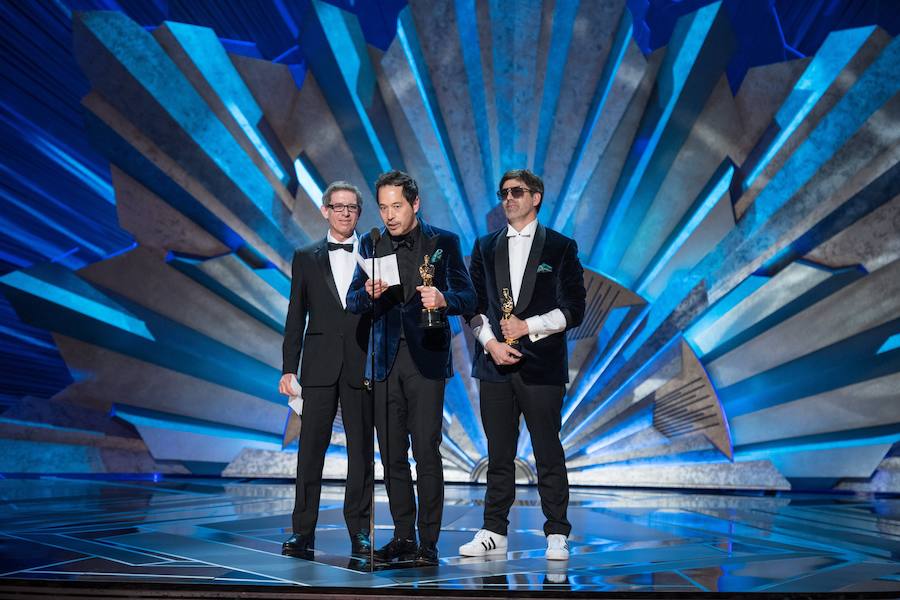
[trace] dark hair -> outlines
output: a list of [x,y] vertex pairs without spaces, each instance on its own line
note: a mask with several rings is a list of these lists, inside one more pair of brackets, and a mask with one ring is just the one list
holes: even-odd
[[331,197],[334,191],[349,191],[355,193],[360,215],[363,204],[363,198],[360,190],[353,184],[343,180],[338,180],[328,185],[322,196],[322,206],[325,206],[331,203]]
[[397,186],[402,187],[402,192],[405,199],[412,205],[415,201],[419,194],[416,181],[406,173],[398,170],[391,170],[380,175],[375,183],[376,193],[376,197],[380,188],[387,186]]
[[540,193],[541,199],[536,208],[536,212],[539,211],[543,202],[544,186],[542,179],[537,175],[528,169],[513,169],[504,173],[497,189],[501,189],[503,185],[507,180],[518,179],[525,183],[532,193]]

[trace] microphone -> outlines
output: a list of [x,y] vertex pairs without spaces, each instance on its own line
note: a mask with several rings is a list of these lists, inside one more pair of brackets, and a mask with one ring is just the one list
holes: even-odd
[[378,243],[381,238],[381,233],[379,228],[373,227],[370,231],[370,236],[373,242],[373,245]]

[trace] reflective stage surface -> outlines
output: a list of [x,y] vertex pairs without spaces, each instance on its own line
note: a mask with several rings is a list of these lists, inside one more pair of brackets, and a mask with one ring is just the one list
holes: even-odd
[[[823,495],[750,495],[574,488],[568,513],[573,525],[570,560],[556,563],[545,560],[541,510],[535,488],[520,487],[511,516],[509,555],[491,560],[460,558],[456,551],[481,525],[482,486],[447,486],[439,567],[383,570],[372,573],[354,571],[341,510],[343,487],[335,484],[324,489],[314,561],[280,556],[281,543],[289,534],[294,485],[284,483],[186,479],[140,480],[47,479],[0,479],[0,573],[5,580],[109,581],[244,586],[316,586],[328,588],[368,588],[574,592],[795,592],[900,593],[900,499]],[[376,546],[387,542],[392,530],[382,486],[378,486]]]

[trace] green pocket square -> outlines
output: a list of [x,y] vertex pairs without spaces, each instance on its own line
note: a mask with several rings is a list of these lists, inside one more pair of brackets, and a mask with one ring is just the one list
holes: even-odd
[[441,258],[442,254],[442,249],[437,249],[432,255],[430,260],[431,264],[435,264]]
[[552,272],[552,267],[545,263],[543,263],[537,267],[537,273],[547,273]]

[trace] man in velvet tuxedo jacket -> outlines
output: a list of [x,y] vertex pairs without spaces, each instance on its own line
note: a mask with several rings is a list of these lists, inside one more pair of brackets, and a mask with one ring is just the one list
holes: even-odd
[[[363,315],[375,308],[374,348],[375,352],[375,372],[366,375],[375,381],[375,421],[390,507],[395,527],[393,539],[377,552],[382,560],[415,559],[418,564],[437,565],[437,544],[443,507],[443,476],[441,454],[443,411],[445,380],[453,375],[450,347],[451,336],[446,317],[475,311],[475,293],[464,264],[457,235],[426,224],[417,218],[420,202],[416,182],[404,172],[392,171],[382,175],[376,183],[378,206],[387,230],[373,249],[373,239],[367,234],[360,239],[360,252],[363,258],[396,254],[402,284],[389,287],[380,279],[369,279],[363,270],[358,267],[347,298],[349,310]],[[438,309],[444,316],[444,327],[430,329],[420,327],[422,308]],[[433,286],[423,287],[419,270],[426,254],[434,268]],[[418,518],[408,458],[410,437],[417,470]],[[416,545],[416,523],[421,544]]]
[[330,226],[326,237],[295,253],[292,266],[291,290],[283,347],[283,375],[279,384],[280,394],[295,395],[298,387],[297,374],[299,365],[303,404],[295,503],[292,518],[293,534],[283,545],[283,553],[308,558],[312,556],[321,490],[323,466],[339,401],[347,441],[348,467],[344,505],[344,516],[350,534],[353,555],[367,555],[370,550],[369,527],[371,504],[373,445],[371,406],[363,389],[364,368],[370,320],[346,309],[345,296],[356,267],[355,252],[358,242],[355,229],[362,206],[362,195],[356,187],[346,182],[335,182],[325,190],[321,211]]
[[[559,437],[562,402],[568,380],[567,349],[565,331],[582,323],[586,293],[575,241],[538,223],[537,215],[543,196],[543,180],[525,169],[509,171],[501,178],[499,194],[509,225],[476,241],[471,255],[470,273],[478,295],[478,309],[468,320],[477,338],[472,375],[480,380],[481,415],[488,443],[488,468],[483,527],[470,542],[459,548],[462,555],[473,556],[507,552],[508,513],[515,497],[515,460],[521,414],[531,435],[538,474],[538,488],[544,515],[548,559],[568,559],[567,538],[572,527],[567,519],[568,486],[565,457]],[[513,301],[512,315],[504,320],[502,308],[506,294]]]

